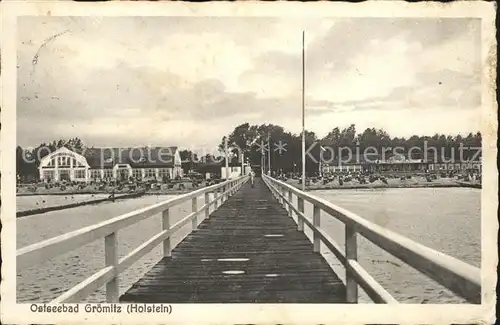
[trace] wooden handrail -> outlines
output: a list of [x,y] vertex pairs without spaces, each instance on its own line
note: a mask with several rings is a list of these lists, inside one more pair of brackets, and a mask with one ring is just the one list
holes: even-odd
[[[368,275],[356,261],[356,237],[358,233],[389,253],[416,269],[470,302],[475,303],[481,303],[481,274],[479,269],[453,257],[432,249],[373,223],[347,210],[337,206],[323,199],[313,196],[279,180],[263,175],[263,179],[275,196],[284,201],[284,205],[289,207],[298,217],[298,228],[302,231],[304,222],[311,228],[315,237],[322,241],[343,264],[346,269],[346,281],[348,301],[353,302],[357,299],[357,292],[353,292],[356,297],[350,297],[354,289],[352,279],[362,286],[370,297],[376,302],[387,303],[396,301],[377,282]],[[320,227],[316,227],[304,214],[303,201],[311,203],[315,210],[319,209],[343,222],[346,228],[346,252],[342,251],[339,245],[332,240]],[[293,205],[292,194],[298,197],[298,208]]]
[[[204,217],[208,219],[210,206],[215,205],[216,209],[219,201],[224,201],[233,194],[248,180],[248,176],[240,176],[240,177],[184,194],[160,203],[133,211],[100,223],[79,229],[17,250],[17,270],[20,271],[29,266],[40,263],[57,256],[63,254],[99,239],[105,238],[105,267],[67,291],[51,302],[78,302],[102,286],[106,284],[106,290],[107,302],[117,302],[119,297],[118,290],[118,275],[157,246],[164,243],[164,256],[170,256],[170,237],[178,230],[191,221],[192,229],[197,228],[197,216],[204,212]],[[161,213],[162,213],[163,228],[161,232],[146,241],[120,260],[118,258],[118,249],[117,232],[142,220]],[[168,209],[192,199],[192,212],[174,225],[170,226]],[[198,209],[196,202],[199,196],[204,196],[205,204]],[[215,193],[213,200],[209,201],[209,193]]]

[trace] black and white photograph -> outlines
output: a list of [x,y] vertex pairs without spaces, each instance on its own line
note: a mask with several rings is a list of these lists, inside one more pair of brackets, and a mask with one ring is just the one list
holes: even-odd
[[[47,323],[59,321],[146,322],[271,322],[358,323],[393,321],[457,323],[492,320],[496,278],[497,184],[496,153],[497,107],[494,99],[496,60],[492,4],[463,2],[446,10],[416,3],[414,12],[395,1],[393,11],[387,3],[374,15],[375,4],[360,4],[361,14],[350,4],[344,4],[347,14],[334,11],[335,4],[286,3],[269,5],[247,4],[186,4],[180,5],[113,4],[101,8],[90,4],[2,7],[13,15],[3,22],[2,43],[2,259],[2,321]],[[357,307],[386,313],[372,318]],[[389,307],[402,312],[390,320]]]

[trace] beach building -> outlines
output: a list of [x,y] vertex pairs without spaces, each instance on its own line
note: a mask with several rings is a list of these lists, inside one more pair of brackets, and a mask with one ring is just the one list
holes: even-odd
[[[331,159],[325,159],[322,161],[320,161],[320,169],[323,174],[333,173],[348,172],[361,172],[369,170],[371,165],[372,165],[379,161],[379,155],[367,154],[365,155],[357,155],[345,156],[340,159],[339,158]],[[327,157],[332,158],[325,155],[323,158]]]
[[379,172],[424,172],[428,170],[429,164],[427,160],[420,158],[418,158],[413,155],[411,157],[407,155],[393,155],[393,156],[383,159],[378,160],[368,166],[368,171]]
[[93,181],[109,181],[114,180],[123,181],[131,179],[142,180],[161,180],[165,178],[171,179],[183,176],[179,151],[176,147],[153,147],[131,148],[87,148],[80,154],[63,147],[42,158],[39,167],[40,179],[45,182],[66,181],[88,182]]
[[330,162],[323,162],[321,165],[321,170],[323,174],[328,173],[351,172],[359,172],[363,171],[376,173],[383,172],[439,172],[443,171],[470,172],[481,172],[481,157],[471,160],[461,162],[452,158],[433,159],[431,158],[423,158],[418,154],[406,155],[394,155],[386,158],[374,156],[370,157],[359,156],[347,157]]
[[474,159],[470,159],[466,161],[461,162],[457,160],[451,159],[450,158],[437,160],[429,164],[429,171],[460,171],[477,172],[481,173],[482,169],[482,164],[481,157]]
[[425,160],[417,157],[400,154],[383,157],[376,154],[354,155],[333,161],[322,165],[322,172],[325,173],[352,172],[371,172],[375,173],[382,172],[411,172],[426,171],[429,167],[429,163]]
[[248,164],[246,163],[243,164],[243,170],[241,164],[237,165],[232,163],[230,163],[228,167],[228,174],[226,173],[226,169],[225,165],[221,165],[221,174],[220,174],[222,178],[226,179],[226,175],[229,175],[229,179],[233,179],[238,177],[242,175],[242,169],[243,171],[243,175],[246,175],[250,173],[250,168]]

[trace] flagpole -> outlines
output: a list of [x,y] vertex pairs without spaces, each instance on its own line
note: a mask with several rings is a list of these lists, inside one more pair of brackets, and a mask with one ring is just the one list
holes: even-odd
[[264,174],[264,163],[265,161],[264,156],[265,154],[264,143],[261,137],[261,174]]
[[226,136],[224,140],[225,154],[225,158],[226,176],[226,180],[230,179],[229,178],[229,170],[228,153],[228,140]]
[[271,152],[270,137],[270,133],[268,133],[268,170],[270,177],[271,175]]
[[304,48],[305,38],[305,31],[303,31],[302,38],[302,190],[305,191],[305,185],[306,177],[305,173],[306,169],[305,144],[305,52]]

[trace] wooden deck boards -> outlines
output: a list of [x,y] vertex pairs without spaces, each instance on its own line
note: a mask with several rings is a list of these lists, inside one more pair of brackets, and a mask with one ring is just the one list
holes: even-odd
[[255,187],[246,184],[207,219],[202,222],[197,230],[188,235],[172,252],[172,256],[161,260],[120,298],[121,302],[162,303],[222,303],[226,302],[243,303],[345,303],[345,287],[320,254],[314,253],[312,244],[303,233],[297,231],[297,225],[271,194],[261,179],[256,179]]

